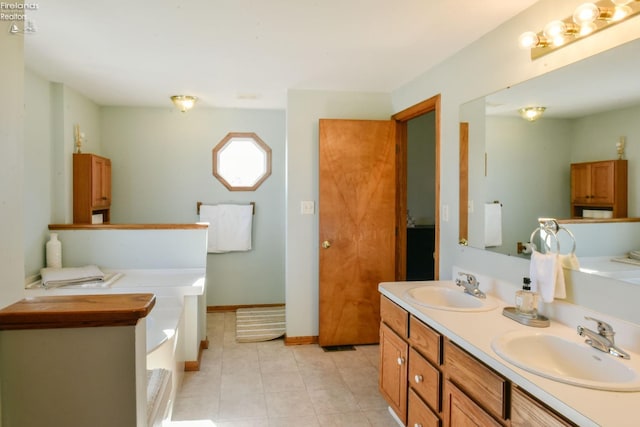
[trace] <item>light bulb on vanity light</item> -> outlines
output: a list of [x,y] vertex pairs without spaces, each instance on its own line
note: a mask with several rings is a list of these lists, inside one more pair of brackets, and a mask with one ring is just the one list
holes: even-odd
[[519,46],[523,49],[530,49],[536,47],[542,46],[546,46],[550,43],[543,37],[541,37],[533,31],[528,31],[523,33],[519,36],[518,41]]

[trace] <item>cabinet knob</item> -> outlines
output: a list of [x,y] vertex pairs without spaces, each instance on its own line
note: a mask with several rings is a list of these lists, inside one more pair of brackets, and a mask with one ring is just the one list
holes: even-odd
[[398,365],[403,365],[405,361],[406,360],[402,357],[398,357],[397,360]]
[[326,240],[322,242],[322,247],[325,249],[327,249],[331,247],[331,245],[330,241]]
[[415,375],[414,379],[415,383],[419,384],[419,383],[423,382],[423,376],[421,375]]
[[422,427],[422,424],[416,423],[415,422],[414,427]]

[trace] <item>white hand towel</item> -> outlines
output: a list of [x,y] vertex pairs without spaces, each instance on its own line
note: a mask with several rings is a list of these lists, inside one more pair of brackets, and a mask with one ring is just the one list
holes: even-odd
[[208,228],[208,232],[207,253],[224,253],[234,251],[247,251],[252,249],[252,229],[253,209],[253,205],[236,205],[223,204],[219,205],[200,205],[200,221],[209,223]]
[[566,269],[572,270],[576,270],[576,271],[580,270],[580,265],[577,257],[574,253],[570,253],[570,254],[563,255],[559,255],[562,267]]
[[485,247],[494,247],[502,245],[502,207],[500,203],[485,203],[485,213],[484,217],[485,221]]
[[251,250],[253,207],[252,205],[219,205],[218,218],[218,249],[221,251],[246,251]]
[[531,290],[538,292],[541,296],[543,301],[547,303],[552,302],[554,298],[566,298],[566,292],[563,272],[561,263],[557,254],[553,253],[543,254],[537,251],[533,251],[531,255],[530,270]]
[[200,222],[204,222],[208,223],[208,229],[207,252],[210,253],[217,253],[221,251],[218,248],[218,206],[214,205],[200,205]]

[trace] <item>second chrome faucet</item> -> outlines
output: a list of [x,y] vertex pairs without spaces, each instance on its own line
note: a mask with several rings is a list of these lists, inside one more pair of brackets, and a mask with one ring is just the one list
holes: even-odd
[[597,322],[597,332],[579,325],[577,328],[577,333],[581,336],[586,337],[585,342],[595,348],[599,350],[624,359],[630,359],[629,354],[615,346],[614,337],[615,333],[611,325],[601,320],[585,316],[585,319]]

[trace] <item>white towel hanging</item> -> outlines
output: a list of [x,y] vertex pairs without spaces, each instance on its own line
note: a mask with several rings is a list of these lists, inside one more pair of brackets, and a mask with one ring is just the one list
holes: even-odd
[[208,253],[223,253],[235,251],[248,251],[252,249],[252,229],[253,205],[243,205],[222,204],[218,205],[200,205],[200,221],[209,223],[208,228],[208,240],[207,249]]

